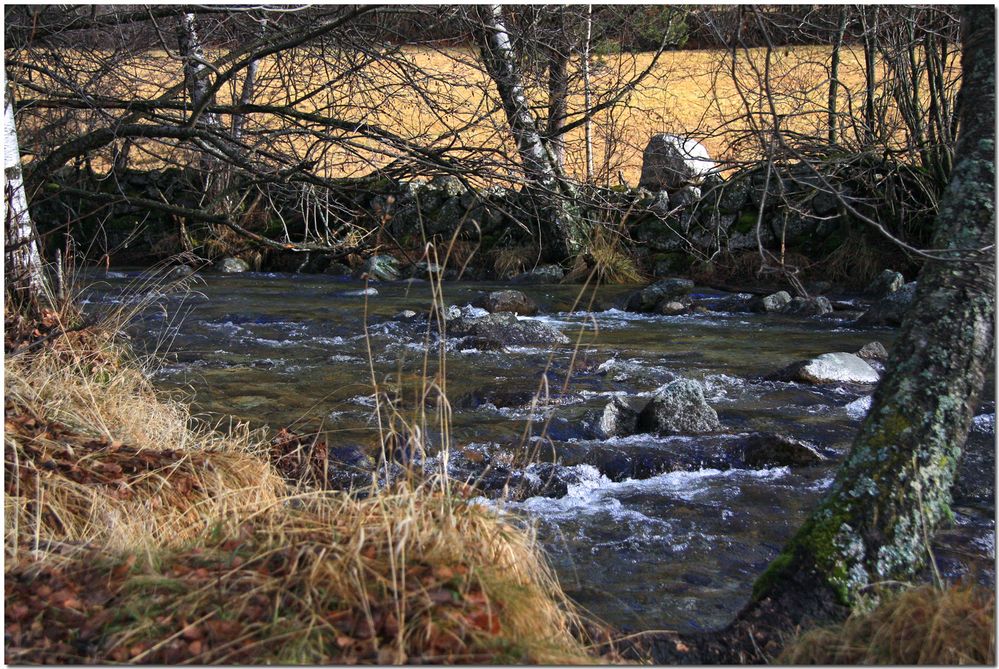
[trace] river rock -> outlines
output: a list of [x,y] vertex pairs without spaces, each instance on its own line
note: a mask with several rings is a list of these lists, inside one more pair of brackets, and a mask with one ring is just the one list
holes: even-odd
[[653,432],[661,435],[672,434],[691,434],[717,431],[721,427],[715,410],[707,404],[704,395],[704,388],[698,381],[687,379],[678,379],[660,388],[639,416],[637,429],[642,432]]
[[604,408],[598,423],[598,428],[602,437],[607,438],[633,435],[636,431],[639,411],[634,408],[625,400],[615,396]]
[[652,135],[643,153],[643,161],[639,187],[645,188],[651,191],[673,191],[686,185],[700,183],[706,175],[713,171],[716,167],[704,145],[697,141],[663,133]]
[[528,316],[536,314],[539,310],[537,304],[523,292],[515,290],[503,290],[489,293],[476,303],[476,306],[480,306],[491,313],[511,312],[516,314]]
[[627,311],[636,312],[653,312],[661,302],[679,302],[689,304],[689,294],[695,285],[692,280],[680,278],[668,278],[656,282],[645,288],[632,294],[628,299],[625,307]]
[[326,467],[327,471],[327,478],[330,488],[336,490],[345,490],[361,488],[371,484],[372,474],[374,467],[374,459],[357,446],[342,446],[330,447],[327,454],[328,462]]
[[429,184],[429,188],[437,191],[447,198],[459,197],[465,193],[467,189],[459,178],[453,175],[440,175],[432,179]]
[[475,318],[459,317],[447,322],[448,336],[457,340],[466,340],[458,343],[463,347],[472,347],[484,350],[510,346],[545,346],[571,343],[569,338],[553,327],[544,323],[532,320],[519,320],[515,314],[508,312],[501,312]]
[[676,301],[667,301],[663,300],[655,309],[656,313],[669,316],[678,315],[688,312],[688,304]]
[[675,374],[660,367],[653,366],[641,361],[620,360],[615,357],[602,362],[596,369],[596,373],[607,377],[616,382],[623,383],[633,383],[653,387],[657,387],[676,379]]
[[249,265],[241,259],[229,256],[222,259],[215,263],[214,267],[215,271],[226,274],[241,273],[249,271]]
[[392,255],[373,255],[366,260],[364,266],[364,272],[373,278],[383,281],[395,281],[399,279],[400,275],[398,265],[398,261]]
[[899,326],[915,298],[916,282],[910,282],[877,302],[857,320],[864,325],[886,325]]
[[812,298],[796,297],[779,309],[780,313],[788,315],[801,316],[821,316],[832,312],[833,308],[829,300],[824,297],[821,296]]
[[190,276],[195,272],[194,268],[189,265],[181,264],[173,267],[167,272],[166,277],[169,280],[178,280]]
[[904,279],[903,275],[893,270],[887,269],[881,272],[868,286],[864,293],[870,297],[880,299],[886,297],[902,288],[904,284]]
[[880,377],[877,371],[864,360],[854,354],[843,352],[834,352],[820,355],[813,359],[792,364],[771,377],[780,380],[785,380],[822,385],[827,384],[876,384]]
[[565,270],[559,265],[549,264],[551,265],[541,265],[527,272],[522,273],[515,276],[510,279],[511,283],[520,284],[543,284],[558,283],[565,277]]
[[859,349],[856,353],[857,356],[869,362],[873,361],[883,363],[887,361],[888,357],[888,352],[882,343],[875,341],[871,341]]
[[769,313],[778,312],[792,302],[790,294],[782,290],[768,296],[754,300],[751,308],[754,312],[761,313]]
[[815,446],[805,441],[793,438],[786,435],[770,433],[756,433],[751,435],[742,443],[744,464],[748,467],[761,468],[809,465],[819,463],[827,459]]

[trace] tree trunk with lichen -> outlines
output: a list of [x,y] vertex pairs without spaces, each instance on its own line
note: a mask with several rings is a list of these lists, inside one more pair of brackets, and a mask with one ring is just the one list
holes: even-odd
[[497,88],[520,158],[533,215],[537,218],[542,249],[547,259],[558,262],[578,253],[586,242],[585,227],[575,201],[577,194],[562,172],[557,160],[544,141],[536,120],[530,109],[511,41],[503,16],[501,5],[487,5],[480,8],[479,14],[483,27],[479,40],[480,53],[487,72]]
[[912,579],[926,562],[930,541],[940,523],[950,516],[950,489],[985,378],[993,359],[995,299],[995,50],[994,7],[975,6],[962,9],[962,81],[961,129],[951,181],[941,201],[933,247],[939,259],[927,261],[919,276],[917,294],[891,351],[884,376],[873,397],[872,406],[826,497],[754,586],[753,600],[727,629],[711,634],[661,637],[653,644],[656,661],[710,663],[767,661],[780,651],[783,637],[798,627],[840,619],[880,582]]

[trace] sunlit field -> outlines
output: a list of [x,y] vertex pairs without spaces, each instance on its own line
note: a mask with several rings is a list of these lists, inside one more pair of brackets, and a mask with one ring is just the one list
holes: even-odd
[[[247,122],[246,142],[258,151],[292,157],[328,177],[361,176],[391,164],[405,152],[371,139],[369,133],[352,129],[367,124],[423,147],[447,148],[446,156],[465,159],[490,181],[515,178],[515,149],[495,92],[473,49],[404,47],[367,55],[326,49],[271,58],[261,64],[254,104],[294,109],[294,114],[251,114]],[[771,101],[760,82],[768,65],[764,48],[737,52],[714,50],[664,52],[641,83],[593,119],[593,178],[600,184],[638,183],[642,151],[650,135],[661,132],[689,135],[704,142],[714,158],[723,161],[751,160],[765,154],[765,147],[751,126],[772,127],[774,114],[780,116],[782,131],[820,137],[826,134],[831,49],[827,47],[796,47],[772,51],[769,64]],[[115,70],[115,78],[97,73],[91,86],[112,98],[152,100],[172,93],[175,100],[184,100],[181,63],[176,58],[160,52],[143,54]],[[838,99],[841,142],[855,140],[865,92],[862,49],[845,47],[841,52]],[[594,55],[591,60],[592,105],[598,105],[651,65],[654,53]],[[160,141],[144,141],[131,154],[130,166],[148,168],[191,159]],[[566,135],[566,170],[576,178],[586,177],[584,130],[581,124]],[[585,102],[578,58],[570,68],[569,124],[582,116]],[[548,111],[544,72],[525,75],[536,117],[543,119]],[[239,97],[243,75],[240,71],[218,91],[217,103],[224,106]],[[52,139],[50,133],[26,132],[24,149]],[[324,118],[347,122],[347,129],[323,127]],[[25,121],[29,128],[40,128],[46,111]],[[93,112],[80,112],[74,122],[87,123]],[[31,100],[31,90],[15,91],[21,100]],[[109,154],[92,162],[95,168],[105,164]],[[76,54],[92,63],[94,53]]]

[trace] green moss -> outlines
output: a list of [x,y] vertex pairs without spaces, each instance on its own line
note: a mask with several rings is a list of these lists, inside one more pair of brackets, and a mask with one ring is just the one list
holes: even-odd
[[757,212],[747,211],[740,214],[736,222],[732,225],[731,229],[736,232],[745,234],[751,231],[755,228],[758,218]]
[[757,579],[754,583],[752,596],[753,600],[758,600],[770,593],[774,585],[784,577],[793,562],[793,556],[787,547],[776,559],[774,559],[763,573]]

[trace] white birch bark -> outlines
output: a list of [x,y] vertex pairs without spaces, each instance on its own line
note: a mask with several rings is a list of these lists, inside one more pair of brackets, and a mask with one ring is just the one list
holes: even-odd
[[5,261],[7,265],[5,274],[10,287],[39,297],[44,286],[44,275],[35,230],[30,217],[23,180],[18,140],[15,123],[13,97],[9,87],[5,86],[5,103],[3,144],[5,175],[4,195],[5,211]]

